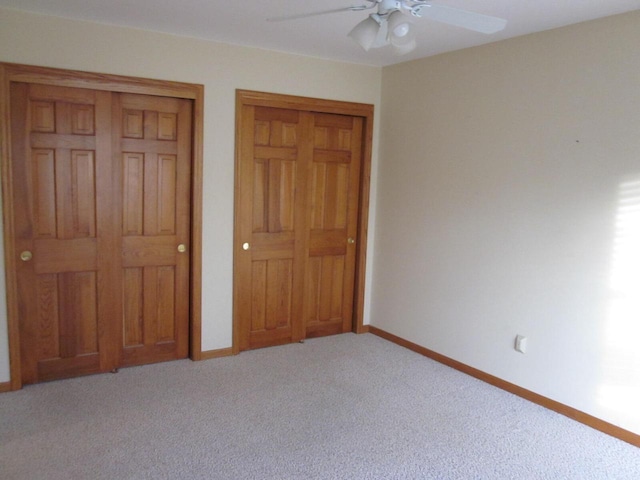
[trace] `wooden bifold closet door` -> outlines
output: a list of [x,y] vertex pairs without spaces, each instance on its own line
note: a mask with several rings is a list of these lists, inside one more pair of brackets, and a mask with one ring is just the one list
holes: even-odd
[[363,118],[355,116],[262,106],[242,105],[237,171],[235,285],[235,321],[239,322],[239,349],[243,350],[298,341],[305,338],[351,331],[353,322],[354,281],[363,135]]
[[186,357],[188,353],[191,130],[191,102],[187,100],[13,82],[11,89],[11,132],[13,211],[15,246],[18,254],[17,277],[22,383],[28,383],[111,370],[119,367]]

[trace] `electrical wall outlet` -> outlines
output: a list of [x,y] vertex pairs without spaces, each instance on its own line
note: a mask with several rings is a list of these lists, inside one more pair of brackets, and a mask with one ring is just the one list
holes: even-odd
[[517,335],[515,339],[515,343],[514,346],[515,350],[521,353],[526,353],[527,345],[527,337],[521,335]]

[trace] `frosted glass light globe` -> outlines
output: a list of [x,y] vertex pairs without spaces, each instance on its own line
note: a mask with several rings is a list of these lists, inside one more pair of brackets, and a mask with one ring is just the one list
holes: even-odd
[[407,23],[402,23],[398,25],[393,29],[393,35],[397,37],[403,37],[407,35],[409,31],[409,24]]

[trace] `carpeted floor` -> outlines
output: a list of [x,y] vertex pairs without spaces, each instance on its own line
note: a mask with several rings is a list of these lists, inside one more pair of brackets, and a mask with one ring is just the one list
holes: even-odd
[[120,370],[118,374],[105,374],[32,386],[0,396],[0,479],[27,479],[401,479],[640,479],[640,453],[639,449],[500,390],[374,336],[347,334],[240,354],[236,356],[196,363],[187,360]]

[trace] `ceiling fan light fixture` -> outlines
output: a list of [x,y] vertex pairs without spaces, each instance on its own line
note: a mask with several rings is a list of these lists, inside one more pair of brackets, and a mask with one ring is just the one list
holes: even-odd
[[371,48],[379,48],[384,47],[389,44],[388,35],[388,22],[382,18],[380,25],[376,38]]
[[373,45],[377,38],[380,27],[380,21],[373,17],[376,14],[372,14],[358,24],[349,32],[348,36],[361,46],[367,52]]
[[269,21],[277,21],[298,19],[333,13],[349,11],[362,11],[375,9],[377,13],[372,13],[353,28],[347,35],[366,51],[391,45],[399,55],[403,55],[412,51],[417,47],[415,31],[412,19],[424,17],[434,21],[485,34],[492,34],[503,30],[507,23],[506,19],[495,17],[444,5],[434,4],[429,0],[361,0],[367,3],[339,8],[324,10],[303,14],[296,14],[270,18]]
[[415,39],[411,39],[410,41],[406,43],[400,44],[393,43],[394,50],[396,54],[400,56],[405,55],[413,51],[417,47],[417,43]]
[[408,23],[404,23],[397,26],[392,30],[392,34],[397,37],[403,37],[407,35],[409,33],[410,27]]
[[410,23],[408,19],[401,11],[398,10],[391,13],[388,18],[389,34],[390,36],[399,37],[404,37],[409,33],[410,29]]
[[389,36],[389,43],[394,47],[394,51],[399,55],[404,55],[409,53],[414,50],[417,46],[415,31],[411,30],[405,36],[399,37],[392,35]]

